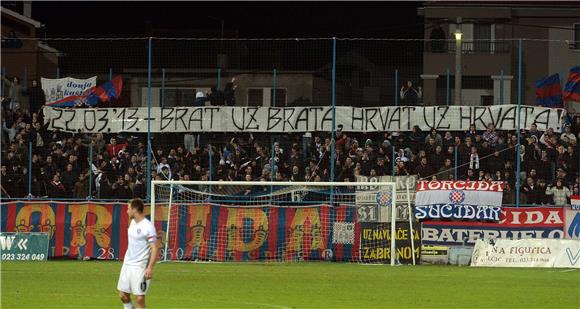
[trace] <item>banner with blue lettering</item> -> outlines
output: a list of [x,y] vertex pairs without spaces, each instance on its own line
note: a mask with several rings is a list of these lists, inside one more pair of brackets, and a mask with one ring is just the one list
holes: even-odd
[[[275,260],[279,261],[312,260],[352,261],[360,258],[360,230],[356,224],[356,208],[349,206],[334,206],[321,205],[306,207],[272,207],[268,206],[249,208],[216,206],[201,204],[173,205],[170,217],[166,205],[156,205],[155,223],[161,248],[160,256],[180,260],[240,261],[261,260]],[[127,232],[129,221],[124,203],[9,202],[0,204],[1,232],[48,232],[50,237],[49,257],[57,257],[108,259],[122,259],[127,247]],[[168,216],[171,220],[168,250],[164,252],[165,246]],[[149,208],[144,212],[149,213]]]
[[445,219],[468,220],[491,221],[499,221],[503,191],[503,183],[494,181],[490,182],[480,181],[419,181],[417,188],[415,207],[415,218],[420,220],[427,219]]
[[509,207],[505,207],[501,209],[499,222],[470,222],[448,221],[435,221],[427,220],[422,222],[422,244],[427,245],[443,245],[448,246],[452,245],[473,246],[477,239],[494,239],[498,238],[517,239],[540,238],[564,238],[564,209],[561,207],[529,207],[523,208]]

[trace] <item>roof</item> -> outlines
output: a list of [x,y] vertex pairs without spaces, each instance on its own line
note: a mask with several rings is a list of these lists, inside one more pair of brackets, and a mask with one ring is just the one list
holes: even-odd
[[19,20],[23,22],[31,25],[35,27],[35,28],[39,28],[43,26],[44,25],[40,22],[11,10],[4,7],[0,7],[1,14],[5,14]]

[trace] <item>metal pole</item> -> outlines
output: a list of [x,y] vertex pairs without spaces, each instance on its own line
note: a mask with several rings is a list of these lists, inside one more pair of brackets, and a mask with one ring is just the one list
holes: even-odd
[[1,87],[0,92],[1,96],[4,96],[4,90],[5,86],[4,82],[4,78],[6,78],[6,68],[4,67],[2,67],[2,73],[1,71],[2,76],[1,81]]
[[396,154],[394,141],[393,139],[392,144],[392,148],[391,146],[392,152],[392,158],[391,162],[392,166],[392,176],[395,176],[395,169],[396,163],[395,152]]
[[[211,181],[212,181],[212,167],[213,161],[212,163],[213,152],[212,145],[211,143],[207,146],[209,146],[208,150],[209,160],[209,169],[208,180]],[[211,193],[211,190],[210,191]]]
[[[272,139],[271,142],[272,146],[271,151],[271,181],[274,181],[275,177],[275,171],[274,167],[275,161],[275,145],[276,139],[274,135],[271,135]],[[273,80],[272,99],[271,106],[275,108],[276,102],[276,94],[277,80],[276,82],[277,77],[277,73],[276,69],[273,69]],[[273,186],[271,186],[271,192],[273,192]]]
[[504,102],[504,72],[502,68],[500,71],[500,104],[503,104]]
[[458,174],[457,176],[458,170],[458,148],[456,145],[454,148],[454,162],[455,166],[454,171],[454,180],[456,181],[458,178]]
[[395,69],[395,106],[398,106],[399,102],[399,90],[398,86],[399,84],[398,77],[398,69]]
[[109,68],[109,80],[112,80],[113,78],[113,69],[111,68]]
[[333,37],[333,41],[332,66],[332,91],[331,95],[332,109],[332,117],[331,140],[330,177],[330,182],[334,182],[335,164],[335,124],[336,118],[335,120],[336,104],[336,48],[337,50],[336,43],[336,37]]
[[93,146],[92,141],[89,145],[89,184],[88,199],[91,200],[92,198],[92,172],[93,154]]
[[517,161],[516,184],[516,207],[520,207],[520,185],[521,179],[520,175],[521,169],[520,144],[521,135],[520,128],[520,115],[521,111],[522,89],[522,41],[523,40],[519,39],[518,44],[518,96],[517,103],[518,101],[517,110]]
[[[213,180],[212,171],[213,159],[213,150],[211,142],[208,146],[209,146],[208,152],[209,158],[209,165],[208,180],[211,181]],[[212,186],[210,183],[209,188],[209,192],[211,193],[212,191]],[[211,195],[209,196],[209,200],[211,200]]]
[[455,60],[455,82],[454,97],[455,95],[454,101],[454,105],[459,106],[463,103],[461,102],[462,74],[462,67],[461,63],[462,49],[462,42],[461,38],[456,38],[455,43],[456,41]]
[[218,68],[217,86],[217,90],[219,91],[221,87],[221,68]]
[[[391,227],[390,260],[390,265],[393,266],[395,265],[395,259],[399,260],[398,259],[398,258],[396,250],[396,223],[395,225],[396,219],[396,205],[394,201],[396,199],[391,199]],[[391,186],[391,196],[396,196],[396,186]],[[408,216],[412,216],[411,212]]]
[[[414,231],[413,226],[414,216],[411,204],[410,197],[410,192],[409,185],[408,181],[409,179],[408,177],[405,186],[406,184],[406,191],[407,203],[409,214],[409,226],[411,243],[412,253],[412,262],[414,266],[416,263],[415,251],[414,236]],[[397,220],[391,220],[393,221],[391,222],[395,221]]]
[[[167,221],[170,225],[171,215],[172,212],[171,209],[173,207],[172,202],[173,188],[173,184],[170,184],[170,191],[168,205],[168,216]],[[163,256],[164,261],[167,261],[168,250],[169,240],[170,233],[168,231],[165,236],[165,240],[164,257]],[[152,215],[155,211],[152,207],[151,209],[151,213]],[[152,220],[154,223],[153,219]]]
[[446,77],[446,105],[449,105],[450,103],[450,70],[451,69],[447,68]]
[[162,71],[161,91],[161,107],[164,107],[165,91],[165,68],[163,68]]
[[148,94],[147,103],[148,107],[147,116],[148,114],[147,121],[147,200],[149,203],[151,196],[151,153],[152,149],[151,144],[151,85],[152,63],[152,37],[148,37],[148,65],[147,80]]
[[[276,137],[273,133],[271,136],[271,161],[270,165],[271,171],[271,175],[270,180],[273,181],[275,180],[275,168],[274,170],[275,162],[275,147]],[[272,92],[270,105],[275,108],[276,103],[276,99],[277,75],[277,71],[274,67],[273,71]],[[272,204],[274,187],[273,185],[270,185],[270,204]]]
[[57,79],[60,78],[60,67],[57,66],[56,71],[56,77]]
[[28,197],[31,198],[32,196],[32,187],[31,189],[32,183],[32,142],[29,142],[29,149],[28,168]]

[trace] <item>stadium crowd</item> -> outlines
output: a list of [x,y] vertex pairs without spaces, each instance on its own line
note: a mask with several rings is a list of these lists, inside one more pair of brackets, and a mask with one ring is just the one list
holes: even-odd
[[[83,200],[88,198],[124,200],[133,197],[145,198],[147,190],[147,147],[146,134],[75,134],[47,130],[42,118],[42,94],[35,85],[22,96],[2,98],[2,115],[1,192],[2,198],[65,198]],[[496,130],[491,123],[485,131],[476,130],[474,125],[466,132],[436,131],[424,132],[416,127],[410,132],[352,133],[336,131],[334,181],[356,181],[358,176],[408,175],[417,174],[424,179],[451,180],[492,180],[505,181],[504,204],[515,204],[517,145],[517,132]],[[282,135],[258,133],[153,134],[151,174],[152,179],[194,180],[325,181],[331,180],[331,138],[328,132],[309,132],[302,134],[286,134]],[[521,131],[521,203],[525,205],[550,204],[562,205],[569,203],[569,195],[578,195],[580,116],[576,115],[560,134],[550,129],[542,133],[534,124],[530,130]],[[29,143],[32,143],[32,156],[29,158]],[[20,86],[15,78],[11,87]],[[33,179],[29,188],[29,172]]]

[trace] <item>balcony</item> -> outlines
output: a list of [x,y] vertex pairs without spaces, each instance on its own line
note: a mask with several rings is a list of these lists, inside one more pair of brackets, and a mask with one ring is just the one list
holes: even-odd
[[[462,44],[462,54],[503,54],[511,52],[511,42],[507,41],[464,41]],[[424,46],[425,48],[425,52],[430,53],[455,54],[455,40],[450,40],[448,41],[426,41]]]

